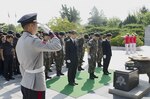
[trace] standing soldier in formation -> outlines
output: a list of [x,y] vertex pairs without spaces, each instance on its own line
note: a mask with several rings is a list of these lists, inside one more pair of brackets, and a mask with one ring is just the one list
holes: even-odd
[[80,66],[82,66],[84,54],[85,47],[84,46],[84,38],[82,33],[81,35],[77,40],[78,50],[77,48],[78,52],[78,71],[85,70]]
[[[14,66],[14,73],[15,75],[20,74],[19,65],[18,59],[15,53]],[[14,50],[16,48],[16,44],[17,44],[19,37],[20,39],[20,34],[18,33],[16,33],[14,39],[13,40],[13,44]],[[16,51],[15,52],[16,54]]]
[[[64,39],[65,44],[66,44],[66,42],[69,38],[70,40],[70,31],[66,32],[66,37]],[[65,53],[65,58],[66,68],[70,67],[69,66],[68,62],[67,64],[66,55],[66,51],[63,52],[65,52],[64,55]],[[65,46],[66,48],[66,45],[64,45]],[[64,49],[65,49],[65,48],[64,47]]]
[[22,24],[21,25],[24,31],[22,35],[19,39],[16,46],[16,51],[19,63],[20,63],[20,71],[22,76],[21,85],[21,90],[23,95],[23,99],[45,99],[45,94],[46,86],[44,69],[43,62],[43,51],[59,51],[61,48],[60,42],[58,38],[55,35],[51,40],[51,42],[43,43],[44,42],[35,35],[37,32],[37,23],[36,19],[37,15],[36,13],[31,13],[33,14],[27,14],[20,18],[18,22]]
[[109,73],[108,68],[111,58],[112,54],[112,52],[110,42],[112,35],[111,33],[107,33],[106,36],[107,37],[103,40],[102,44],[103,54],[103,71],[104,75],[108,75],[112,73]]
[[69,85],[73,86],[78,85],[75,81],[76,74],[78,63],[77,49],[77,45],[76,38],[77,34],[76,31],[70,31],[70,39],[67,40],[65,46],[66,44],[65,48],[66,54],[66,58],[68,65],[69,63],[68,68],[68,76],[67,74],[68,78],[68,81]]
[[99,34],[94,34],[93,38],[89,40],[89,46],[88,59],[89,69],[88,67],[89,79],[99,78],[93,73],[95,72],[96,62],[97,53],[98,45]]
[[64,40],[63,42],[65,33],[64,32],[60,32],[58,35],[58,37],[59,37],[62,48],[60,51],[55,52],[54,57],[55,62],[56,66],[57,77],[58,76],[65,75],[61,72],[62,68],[62,67],[64,63],[64,48],[63,50],[64,44]]
[[6,38],[6,42],[2,44],[1,50],[1,54],[2,60],[4,63],[4,76],[7,81],[11,80],[9,79],[14,79],[13,76],[13,60],[15,55],[15,51],[12,45],[13,40],[13,36],[11,35],[7,35]]
[[101,33],[98,41],[98,45],[97,58],[97,63],[98,67],[101,67],[102,66],[101,62],[102,62],[103,53],[102,48],[102,39],[103,41],[102,37],[103,39],[102,35]]
[[[49,77],[48,72],[49,72],[50,64],[50,60],[51,56],[50,52],[43,52],[43,56],[45,69],[45,77],[46,79],[50,79],[52,77]],[[43,33],[43,42],[45,45],[48,41],[49,43],[50,35],[53,35],[51,34]]]

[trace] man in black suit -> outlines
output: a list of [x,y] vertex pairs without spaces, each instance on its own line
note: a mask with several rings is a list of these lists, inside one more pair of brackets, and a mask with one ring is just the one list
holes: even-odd
[[76,33],[77,35],[76,31],[69,31],[70,35],[70,38],[67,40],[65,45],[66,45],[65,49],[66,53],[66,58],[68,65],[69,63],[68,68],[68,81],[69,85],[74,86],[74,85],[78,85],[79,84],[75,83],[76,69],[77,71],[78,62],[77,51],[76,36],[77,36]]
[[112,74],[108,72],[108,67],[111,59],[112,53],[110,42],[110,40],[112,36],[112,34],[111,33],[107,33],[106,36],[107,37],[103,40],[102,44],[103,54],[103,71],[104,75],[105,75]]

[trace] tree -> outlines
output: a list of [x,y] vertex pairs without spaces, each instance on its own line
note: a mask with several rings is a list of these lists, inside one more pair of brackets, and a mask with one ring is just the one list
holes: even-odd
[[143,19],[144,20],[142,20],[145,26],[150,25],[150,12],[148,12],[144,14]]
[[138,11],[142,14],[144,14],[148,12],[150,11],[144,6]]
[[135,15],[128,14],[127,18],[125,19],[123,23],[124,25],[129,24],[137,23],[137,20]]
[[84,28],[78,24],[71,22],[69,22],[69,20],[65,18],[66,19],[60,18],[54,18],[56,19],[51,19],[49,23],[48,22],[48,26],[52,29],[51,30],[56,32],[65,31],[65,32],[71,30],[76,30],[78,32],[83,32]]
[[12,24],[8,24],[10,25],[5,24],[3,27],[3,32],[6,32],[12,30],[10,31],[16,32],[16,29],[14,25]]
[[67,18],[69,21],[70,22],[79,23],[80,21],[80,15],[78,11],[73,7],[71,8],[72,7],[68,8],[66,5],[62,5],[62,10],[61,8],[60,14],[63,19]]
[[121,20],[118,18],[114,17],[107,20],[107,26],[110,27],[119,27],[120,23],[121,25]]
[[106,25],[106,21],[107,23],[106,18],[104,15],[102,9],[100,13],[96,7],[93,7],[93,8],[90,13],[91,17],[87,20],[89,20],[89,23],[87,24],[97,26],[102,26]]

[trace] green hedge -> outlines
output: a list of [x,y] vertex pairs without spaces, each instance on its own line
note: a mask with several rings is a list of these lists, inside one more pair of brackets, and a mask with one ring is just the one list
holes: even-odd
[[118,28],[108,28],[102,33],[104,34],[108,33],[112,33],[112,36],[115,37],[118,35],[119,35],[120,31],[120,29]]
[[138,28],[143,30],[144,29],[143,25],[139,24],[126,24],[128,25],[124,25],[123,28],[131,29]]

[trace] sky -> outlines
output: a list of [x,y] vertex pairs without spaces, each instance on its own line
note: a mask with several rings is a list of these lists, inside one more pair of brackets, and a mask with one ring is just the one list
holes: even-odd
[[17,20],[24,15],[30,13],[37,13],[38,15],[37,20],[42,23],[47,23],[51,18],[60,17],[60,15],[59,11],[61,11],[61,5],[66,3],[67,7],[72,7],[74,6],[80,13],[81,21],[82,19],[81,23],[84,24],[88,22],[88,17],[89,19],[90,15],[89,13],[94,6],[100,11],[103,10],[104,14],[107,18],[117,17],[123,20],[126,18],[129,13],[133,13],[139,10],[142,6],[146,6],[146,8],[150,9],[150,0],[0,0],[0,23],[14,24],[17,25]]

